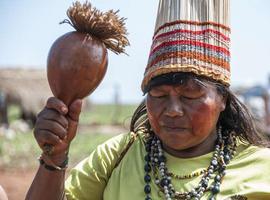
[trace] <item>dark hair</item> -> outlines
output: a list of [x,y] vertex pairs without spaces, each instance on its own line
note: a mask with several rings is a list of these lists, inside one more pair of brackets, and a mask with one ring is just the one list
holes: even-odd
[[[225,111],[221,112],[218,120],[217,125],[222,128],[222,134],[228,134],[228,136],[233,132],[243,142],[254,145],[259,146],[269,147],[270,143],[266,136],[265,132],[258,132],[258,131],[253,118],[246,106],[234,95],[230,88],[221,83],[211,79],[202,76],[198,76],[192,73],[168,73],[170,74],[161,75],[154,78],[150,81],[145,90],[144,93],[147,93],[152,87],[160,85],[165,84],[173,85],[183,81],[183,80],[194,79],[198,80],[203,83],[206,82],[216,86],[217,92],[225,98],[226,98],[226,106]],[[130,130],[134,132],[140,131],[149,132],[151,127],[147,115],[146,104],[144,99],[135,111],[131,120]]]

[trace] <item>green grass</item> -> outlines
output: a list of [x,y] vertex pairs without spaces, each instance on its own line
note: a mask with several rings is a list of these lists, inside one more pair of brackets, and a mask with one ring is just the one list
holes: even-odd
[[[31,131],[28,133],[16,133],[12,139],[8,139],[8,138],[0,135],[0,169],[7,169],[30,168],[37,167],[38,163],[37,159],[41,152],[41,151],[35,140]],[[91,108],[82,112],[80,118],[80,124],[92,125],[122,125],[128,127],[131,117],[133,113],[136,108],[136,105],[123,105],[119,106],[111,105],[91,105]],[[112,135],[103,134],[95,133],[90,133],[86,129],[86,132],[78,133],[71,145],[70,152],[70,165],[72,166],[90,154],[97,145],[112,137]],[[8,115],[11,124],[18,119],[20,115],[20,111],[18,107],[14,106],[10,106],[8,110]]]
[[[113,124],[122,125],[130,122],[130,120],[137,106],[138,105],[123,105],[103,104],[94,104],[88,109],[83,110],[80,116],[80,123],[85,124]],[[20,113],[19,107],[14,105],[10,105],[8,111],[8,116],[10,123],[14,122],[15,120],[19,119]]]
[[90,109],[83,112],[82,113],[80,119],[80,123],[85,124],[118,124],[122,125],[130,122],[130,120],[136,108],[136,105],[119,105],[119,106],[107,104],[105,105],[93,105]]
[[[10,139],[5,138],[0,136],[0,169],[11,169],[9,170],[20,168],[33,168],[39,165],[37,159],[41,152],[35,140],[33,135],[30,133],[18,133],[14,138]],[[95,148],[99,144],[103,142],[112,137],[112,135],[90,134],[78,134],[72,143],[70,149],[70,166],[72,166],[90,154]]]
[[19,107],[15,105],[12,105],[8,107],[8,118],[11,123],[19,118],[20,114],[20,112]]

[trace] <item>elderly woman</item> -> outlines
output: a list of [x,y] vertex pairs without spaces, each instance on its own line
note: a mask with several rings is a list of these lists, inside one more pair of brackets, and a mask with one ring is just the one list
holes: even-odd
[[[263,147],[268,144],[261,134],[257,133],[250,115],[245,107],[232,93],[229,88],[230,79],[229,60],[229,37],[228,16],[229,4],[228,0],[217,1],[213,0],[160,0],[158,15],[151,53],[142,84],[142,90],[147,96],[136,110],[131,121],[130,133],[117,136],[100,145],[90,155],[73,169],[65,183],[65,172],[68,160],[68,152],[70,144],[75,136],[81,107],[81,100],[76,100],[68,107],[58,99],[54,98],[49,99],[46,106],[39,114],[34,133],[37,141],[44,152],[41,157],[39,169],[26,198],[36,200],[58,200],[62,199],[75,200],[111,200],[164,199],[168,200],[177,199],[211,200],[240,199],[259,200],[270,199],[270,150]],[[46,144],[54,145],[53,151],[47,152]]]

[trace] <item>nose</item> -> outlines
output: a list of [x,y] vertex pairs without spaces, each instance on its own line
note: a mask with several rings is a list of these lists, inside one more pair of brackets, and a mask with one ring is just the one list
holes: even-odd
[[183,106],[181,100],[179,98],[172,96],[174,97],[170,97],[170,101],[168,101],[168,103],[166,107],[165,114],[166,116],[171,117],[182,117],[184,115]]

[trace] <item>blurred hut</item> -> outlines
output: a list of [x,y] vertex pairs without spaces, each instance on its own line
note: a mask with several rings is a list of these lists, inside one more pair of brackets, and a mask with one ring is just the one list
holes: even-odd
[[270,75],[269,78],[269,82],[266,86],[258,85],[250,87],[242,87],[234,89],[235,93],[242,98],[242,99],[244,103],[251,111],[256,120],[258,125],[266,132],[270,135]]
[[1,106],[0,115],[0,122],[7,124],[9,123],[8,121],[7,112],[9,105],[16,105],[20,108],[21,118],[29,122],[33,125],[35,123],[36,115],[42,108],[48,97],[52,95],[49,86],[47,82],[46,71],[38,69],[0,69],[0,108]]

